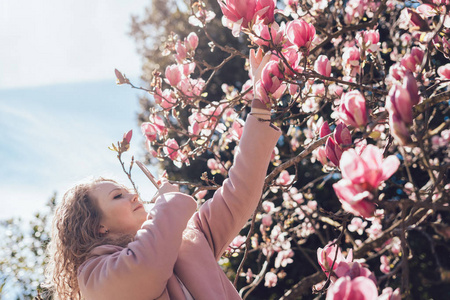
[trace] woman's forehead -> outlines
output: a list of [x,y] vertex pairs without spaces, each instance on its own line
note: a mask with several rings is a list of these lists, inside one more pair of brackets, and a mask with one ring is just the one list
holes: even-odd
[[105,192],[109,192],[115,189],[128,189],[123,185],[115,182],[109,181],[102,181],[97,183],[96,183],[93,190],[96,191]]

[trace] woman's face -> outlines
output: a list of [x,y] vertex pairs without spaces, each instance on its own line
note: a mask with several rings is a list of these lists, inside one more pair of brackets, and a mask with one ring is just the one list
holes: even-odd
[[113,182],[104,181],[97,184],[90,193],[93,198],[96,199],[101,214],[100,229],[99,228],[100,233],[105,233],[107,229],[109,234],[113,235],[118,234],[135,234],[141,228],[142,224],[147,218],[147,214],[142,203],[138,199],[137,194],[131,192],[125,187]]

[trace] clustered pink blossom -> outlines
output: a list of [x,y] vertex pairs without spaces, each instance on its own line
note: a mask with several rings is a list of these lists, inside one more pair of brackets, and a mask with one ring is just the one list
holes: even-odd
[[[349,130],[343,123],[339,123],[336,127],[333,133],[333,136],[329,136],[324,147],[319,147],[316,153],[319,161],[324,165],[328,164],[327,157],[334,166],[339,166],[339,162],[341,158],[343,152],[346,148],[352,144],[352,138]],[[324,137],[331,133],[331,129],[329,127],[328,122],[324,122],[320,129],[320,138]]]
[[219,0],[218,2],[221,8],[223,15],[222,22],[224,26],[232,29],[233,36],[238,36],[241,29],[250,27],[258,20],[262,20],[266,24],[274,22],[274,11],[276,4],[276,0]]
[[284,74],[280,69],[280,65],[278,61],[273,60],[268,62],[264,68],[263,67],[261,78],[256,85],[256,94],[259,99],[264,103],[271,103],[271,97],[278,99],[284,92],[287,84],[283,83]]
[[366,125],[368,121],[367,116],[366,105],[366,101],[362,93],[358,90],[354,90],[349,92],[342,94],[340,105],[338,109],[339,118],[347,125],[353,126],[358,128]]
[[400,164],[399,159],[394,154],[383,160],[383,151],[374,145],[368,145],[360,155],[353,149],[349,149],[342,154],[339,167],[342,173],[342,179],[333,185],[335,191],[345,210],[365,218],[373,216],[376,207],[374,202],[372,201],[380,183],[392,176],[398,168]]
[[410,143],[411,136],[409,132],[409,128],[412,124],[413,120],[413,116],[412,107],[420,101],[417,84],[411,72],[409,72],[404,76],[403,87],[397,84],[392,87],[386,100],[386,108],[389,112],[389,123],[392,134],[400,144],[405,145]]
[[315,37],[316,31],[313,25],[308,23],[302,19],[298,19],[287,23],[286,29],[286,34],[289,41],[294,45],[300,49],[302,48],[309,49]]
[[322,269],[329,277],[332,282],[327,291],[326,300],[351,300],[355,299],[364,300],[379,300],[383,299],[400,300],[399,288],[392,292],[392,288],[385,289],[380,296],[378,295],[377,284],[377,280],[373,272],[359,262],[353,261],[351,248],[346,258],[342,255],[341,250],[334,242],[331,242],[323,248],[318,248],[317,253],[318,262]]

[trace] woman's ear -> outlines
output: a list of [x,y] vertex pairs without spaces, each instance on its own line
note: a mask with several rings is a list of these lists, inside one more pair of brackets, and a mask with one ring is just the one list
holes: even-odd
[[106,234],[110,231],[105,227],[106,226],[100,225],[99,229],[99,233],[102,234]]

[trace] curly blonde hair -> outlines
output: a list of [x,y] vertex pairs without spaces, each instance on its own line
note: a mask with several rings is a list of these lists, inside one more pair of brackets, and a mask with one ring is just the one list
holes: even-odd
[[111,244],[125,247],[133,238],[129,236],[124,236],[117,239],[111,239],[107,235],[99,233],[101,212],[97,204],[97,200],[93,198],[90,192],[97,184],[106,181],[117,183],[112,179],[97,178],[86,183],[77,184],[65,193],[61,202],[56,209],[52,225],[52,237],[48,249],[50,260],[47,266],[47,281],[45,285],[55,299],[83,299],[78,285],[77,274],[80,265],[88,258],[90,253],[95,247],[106,244]]

